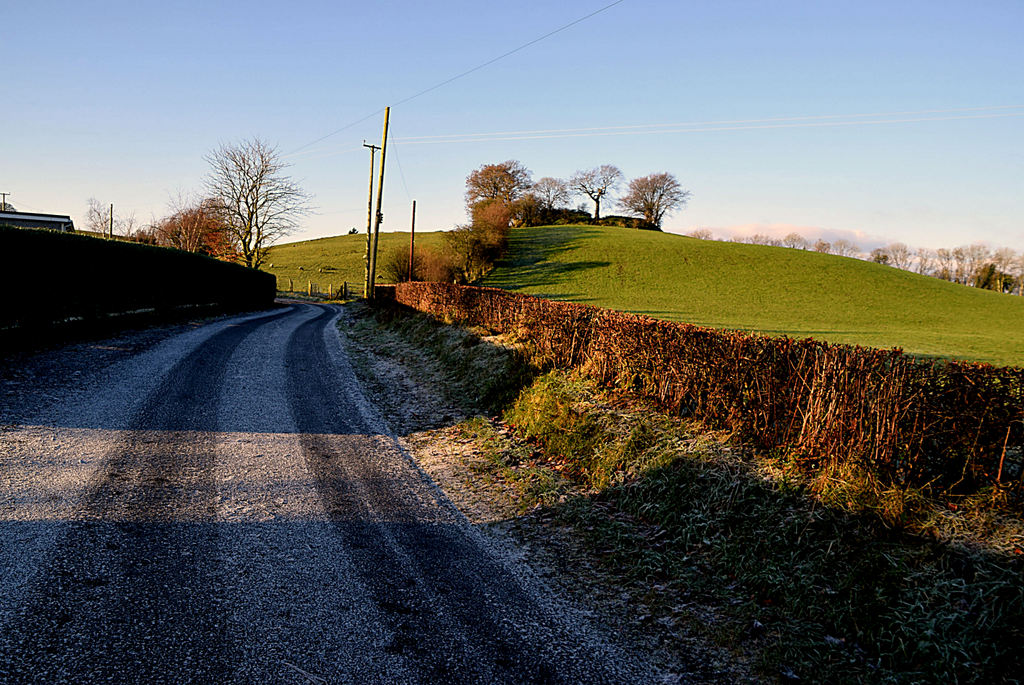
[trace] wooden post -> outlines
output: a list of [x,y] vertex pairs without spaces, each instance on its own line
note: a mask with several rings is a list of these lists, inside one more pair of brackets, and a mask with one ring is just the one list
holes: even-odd
[[307,291],[307,295],[310,296],[312,295],[312,282],[308,281]]
[[343,281],[342,292],[342,298],[344,299],[348,299],[348,288],[347,281]]
[[373,216],[374,165],[375,153],[379,148],[374,145],[365,143],[364,139],[363,146],[369,148],[371,153],[370,161],[368,211],[367,232],[366,236],[365,267],[363,297],[370,298],[371,246],[371,240]]
[[333,286],[330,282],[328,288],[328,299],[333,299]]
[[113,237],[113,230],[114,216],[113,205],[111,202],[110,206],[109,217],[109,238],[112,239]]
[[416,200],[412,200],[412,212],[410,238],[410,249],[408,275],[408,280],[411,282],[414,276],[414,260],[415,238],[415,227],[416,205]]
[[382,211],[382,198],[386,157],[386,150],[390,107],[385,107],[385,113],[381,152],[381,159],[377,187],[376,211],[374,219],[373,244],[370,259],[370,274],[369,285],[370,297],[374,297],[376,264],[379,235],[379,228],[383,218]]
[[288,288],[289,292],[294,292],[293,278],[289,278],[288,281],[289,286]]

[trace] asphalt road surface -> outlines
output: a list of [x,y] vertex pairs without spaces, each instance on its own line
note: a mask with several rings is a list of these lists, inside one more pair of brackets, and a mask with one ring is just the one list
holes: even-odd
[[469,524],[406,455],[362,394],[337,334],[338,308],[299,304],[282,309],[189,327],[102,365],[53,351],[45,383],[16,386],[0,397],[0,592],[0,683],[185,682],[247,683],[650,682],[657,679],[640,658],[616,648],[613,637],[556,596],[518,560],[515,551],[497,546]]

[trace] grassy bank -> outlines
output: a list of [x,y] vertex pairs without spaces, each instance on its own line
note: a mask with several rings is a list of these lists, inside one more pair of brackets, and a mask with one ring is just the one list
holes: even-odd
[[563,299],[700,325],[880,347],[899,347],[916,354],[1015,365],[1024,364],[1024,298],[970,288],[864,261],[800,250],[702,240],[655,232],[585,226],[560,226],[514,229],[511,234],[509,255],[481,284],[557,299]]
[[520,512],[543,510],[556,521],[573,528],[593,561],[618,579],[647,618],[736,651],[756,651],[758,672],[766,679],[797,677],[816,682],[991,682],[1011,679],[1022,671],[1024,538],[1021,523],[990,501],[963,502],[955,509],[873,481],[862,473],[834,473],[813,480],[781,456],[752,454],[723,435],[706,434],[696,422],[667,416],[627,394],[599,387],[584,377],[559,371],[540,373],[531,367],[525,346],[434,323],[425,317],[389,314],[361,325],[403,335],[414,348],[429,351],[449,378],[448,393],[475,417],[462,424],[462,433],[487,457],[479,478],[499,481],[515,490]]
[[[355,235],[345,235],[277,245],[272,248],[262,269],[276,277],[278,290],[285,291],[292,289],[299,292],[305,291],[310,283],[319,284],[321,292],[327,292],[329,284],[338,289],[346,280],[356,292],[361,293],[364,280],[366,237],[365,232]],[[409,244],[410,232],[379,233],[377,279],[379,283],[387,282],[383,272],[383,263],[392,252]],[[425,248],[439,248],[443,246],[443,232],[416,232],[416,245]],[[289,278],[292,285],[289,289]]]

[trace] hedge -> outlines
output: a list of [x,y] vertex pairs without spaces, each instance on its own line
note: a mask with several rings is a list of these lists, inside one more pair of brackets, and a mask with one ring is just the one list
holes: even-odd
[[114,315],[145,311],[160,315],[191,306],[204,305],[226,310],[258,309],[271,306],[277,292],[273,275],[179,250],[127,242],[111,241],[84,235],[0,226],[0,263],[6,288],[0,313],[0,329],[22,330],[48,326],[69,320],[100,320]]
[[892,481],[948,494],[968,494],[989,486],[1012,492],[1020,502],[1024,461],[1024,369],[972,363],[920,360],[897,349],[886,350],[711,329],[572,303],[551,301],[496,289],[428,283],[405,283],[392,287],[378,287],[378,296],[447,321],[476,325],[528,340],[540,358],[557,367],[584,369],[601,381],[628,388],[654,399],[676,414],[697,416],[712,427],[731,430],[760,449],[780,449],[812,467],[854,460]]

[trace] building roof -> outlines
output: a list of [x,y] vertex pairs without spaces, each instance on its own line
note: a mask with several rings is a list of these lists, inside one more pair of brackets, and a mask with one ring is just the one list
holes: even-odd
[[35,213],[30,213],[14,211],[4,211],[0,213],[0,221],[7,219],[47,222],[61,222],[72,223],[70,215],[62,215]]

